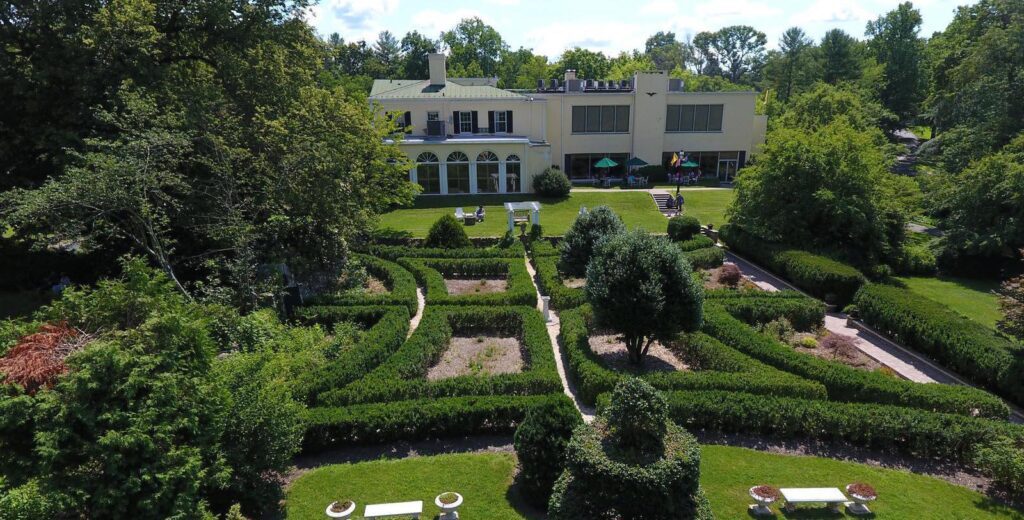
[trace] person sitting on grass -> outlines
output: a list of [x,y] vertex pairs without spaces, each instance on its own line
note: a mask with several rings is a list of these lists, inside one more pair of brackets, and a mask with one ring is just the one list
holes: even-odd
[[482,205],[479,205],[477,209],[475,215],[476,213],[476,219],[481,222],[483,221],[485,215],[485,211]]

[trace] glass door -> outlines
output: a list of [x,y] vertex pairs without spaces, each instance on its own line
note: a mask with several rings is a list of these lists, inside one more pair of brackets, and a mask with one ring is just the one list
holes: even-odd
[[739,161],[730,159],[731,160],[720,160],[718,166],[718,177],[723,182],[732,182],[735,177]]

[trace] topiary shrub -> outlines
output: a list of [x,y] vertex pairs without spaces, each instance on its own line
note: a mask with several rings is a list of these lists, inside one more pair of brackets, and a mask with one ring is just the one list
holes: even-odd
[[560,400],[548,406],[538,407],[530,410],[514,434],[514,444],[520,466],[519,478],[523,491],[522,495],[526,501],[537,507],[545,507],[550,497],[554,483],[565,468],[564,459],[565,448],[574,430],[582,421],[579,413],[568,400]]
[[533,178],[533,188],[536,193],[544,197],[561,198],[568,196],[572,186],[570,181],[564,172],[556,168],[550,167],[545,170]]
[[675,241],[684,241],[689,240],[699,233],[701,229],[699,221],[694,217],[686,215],[678,215],[669,219],[667,230],[668,236]]
[[655,520],[684,518],[701,520],[713,518],[708,502],[699,486],[700,450],[695,438],[680,427],[669,421],[667,401],[649,384],[631,377],[618,384],[611,398],[611,403],[592,424],[577,427],[566,449],[566,469],[555,484],[548,510],[550,520],[575,520],[583,518],[611,518]]
[[594,310],[598,322],[624,335],[630,362],[641,365],[648,350],[654,340],[669,341],[682,331],[693,331],[701,327],[703,308],[703,286],[694,277],[691,267],[677,248],[663,237],[653,237],[640,229],[616,235],[600,242],[587,268],[587,281],[585,293]]
[[452,214],[445,214],[434,223],[429,231],[424,246],[434,248],[460,248],[471,247],[472,244],[464,230],[462,225]]
[[587,212],[578,215],[568,230],[559,246],[560,255],[559,262],[559,269],[566,274],[579,277],[584,275],[596,244],[601,240],[620,233],[627,229],[618,215],[607,206],[598,206]]

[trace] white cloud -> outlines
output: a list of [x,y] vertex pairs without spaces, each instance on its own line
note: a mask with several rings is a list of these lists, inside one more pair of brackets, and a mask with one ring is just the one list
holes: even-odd
[[384,18],[394,14],[398,10],[399,0],[322,0],[320,3],[310,8],[308,18],[311,24],[324,34],[338,32],[347,40],[374,40],[379,32],[388,28],[382,23]]
[[520,0],[487,0],[488,3],[502,6],[517,6],[521,4]]
[[725,24],[731,21],[741,21],[762,20],[783,14],[783,10],[772,5],[768,2],[747,0],[732,0],[728,1],[712,0],[697,4],[690,10],[693,14],[693,18],[713,24]]
[[678,3],[671,0],[652,0],[640,7],[639,12],[642,15],[668,16],[677,15],[682,7]]
[[600,51],[611,56],[617,55],[620,51],[638,48],[642,49],[646,40],[648,28],[635,24],[610,21],[557,22],[533,28],[524,34],[525,47],[533,48],[534,52],[546,56],[553,61],[565,50],[578,46],[594,51]]
[[792,23],[800,25],[851,23],[862,24],[878,15],[867,10],[857,3],[850,2],[843,0],[817,0],[806,8],[793,14],[790,19]]

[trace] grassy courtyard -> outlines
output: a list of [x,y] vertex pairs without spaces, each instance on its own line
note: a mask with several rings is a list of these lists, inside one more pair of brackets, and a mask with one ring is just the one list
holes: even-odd
[[924,277],[908,277],[900,279],[913,293],[940,303],[961,314],[990,328],[995,328],[997,322],[1002,316],[999,306],[998,296],[994,292],[999,286],[997,281],[944,277],[940,278]]
[[[561,235],[567,230],[578,213],[581,206],[592,207],[600,205],[610,206],[621,217],[628,227],[641,227],[653,232],[664,232],[666,223],[648,192],[609,190],[605,191],[578,191],[563,199],[546,199],[531,195],[482,195],[419,197],[412,208],[397,209],[380,217],[380,229],[409,234],[413,237],[425,237],[431,225],[444,213],[454,213],[455,207],[462,207],[466,212],[475,210],[478,205],[483,205],[487,214],[485,221],[465,228],[470,237],[498,237],[504,234],[507,224],[503,202],[535,200],[542,204],[541,221],[545,235]],[[724,210],[731,200],[733,193],[731,189],[702,189],[684,191],[686,213],[696,216],[703,223],[710,222],[718,226],[724,222]]]
[[[842,487],[853,481],[867,481],[878,490],[881,499],[871,506],[880,518],[1019,519],[1024,519],[1024,514],[993,502],[980,494],[935,478],[823,458],[776,455],[740,448],[703,445],[701,480],[718,519],[749,519],[746,508],[752,501],[746,492],[751,485],[767,483],[783,487]],[[293,484],[288,493],[287,514],[288,519],[323,519],[325,506],[332,500],[350,498],[358,502],[357,514],[362,512],[365,504],[386,501],[424,500],[425,508],[423,518],[433,518],[438,513],[432,499],[441,492],[452,490],[460,492],[466,499],[460,515],[464,518],[508,519],[539,518],[518,505],[515,495],[510,489],[515,469],[514,455],[496,453],[447,455],[327,466],[304,475]],[[826,514],[823,509],[810,509],[786,518],[836,518],[847,517]]]

